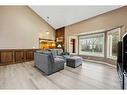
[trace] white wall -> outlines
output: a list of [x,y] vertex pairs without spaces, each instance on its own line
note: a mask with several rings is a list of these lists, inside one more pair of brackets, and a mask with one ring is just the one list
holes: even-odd
[[[25,6],[0,6],[0,49],[32,49],[33,47],[35,48],[39,48],[39,37],[46,39],[50,39],[54,40],[55,34],[55,30],[50,26],[41,18],[30,9],[29,7]],[[48,36],[46,33],[46,31],[48,31],[50,32]]]

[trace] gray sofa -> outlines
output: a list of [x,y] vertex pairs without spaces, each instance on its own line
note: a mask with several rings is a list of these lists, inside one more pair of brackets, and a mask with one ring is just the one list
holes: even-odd
[[66,58],[70,57],[70,54],[67,52],[63,52],[63,49],[49,49],[48,51],[52,52],[54,58],[63,58],[66,62]]
[[64,59],[57,57],[53,57],[52,53],[50,52],[35,52],[34,54],[35,66],[40,69],[40,70],[44,72],[48,75],[49,75],[58,71],[64,69],[64,65],[65,61]]
[[53,57],[60,57],[60,56],[63,51],[62,49],[48,49],[48,51],[50,51],[53,55]]

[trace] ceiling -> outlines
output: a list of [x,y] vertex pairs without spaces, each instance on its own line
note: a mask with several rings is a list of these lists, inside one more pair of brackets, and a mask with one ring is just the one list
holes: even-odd
[[61,27],[69,25],[75,23],[79,22],[83,20],[86,20],[87,19],[101,14],[107,12],[118,8],[122,6],[30,6],[30,8],[31,8],[41,17],[54,28],[57,29]]

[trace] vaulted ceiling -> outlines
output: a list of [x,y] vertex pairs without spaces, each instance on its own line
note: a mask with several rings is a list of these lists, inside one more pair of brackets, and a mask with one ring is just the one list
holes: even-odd
[[118,8],[122,6],[30,6],[31,10],[32,9],[41,17],[54,28],[57,29],[61,27],[69,25],[75,23],[79,22],[83,20],[85,20],[92,17],[99,15],[104,13]]

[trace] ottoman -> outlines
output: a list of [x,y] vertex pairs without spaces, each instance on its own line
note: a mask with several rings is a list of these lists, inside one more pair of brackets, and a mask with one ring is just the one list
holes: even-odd
[[74,57],[70,57],[66,59],[66,64],[67,66],[75,68],[81,65],[82,65],[82,58],[78,56],[72,56]]

